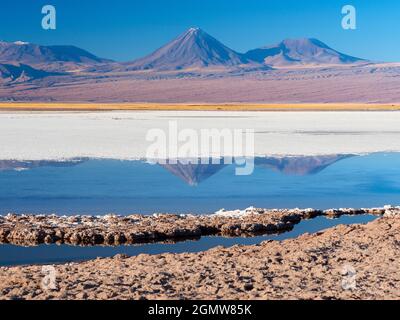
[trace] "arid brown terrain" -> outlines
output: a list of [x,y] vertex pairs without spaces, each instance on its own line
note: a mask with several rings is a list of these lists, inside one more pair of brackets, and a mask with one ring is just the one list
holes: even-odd
[[354,67],[335,67],[300,69],[281,69],[265,72],[256,72],[249,74],[214,76],[205,74],[195,75],[176,75],[162,74],[154,77],[136,72],[124,74],[111,73],[96,75],[91,74],[76,76],[57,76],[20,83],[14,83],[0,86],[0,101],[7,102],[21,101],[26,102],[54,102],[65,103],[69,102],[108,103],[158,103],[181,104],[202,104],[206,103],[217,104],[253,103],[268,104],[307,104],[311,103],[318,104],[332,103],[339,104],[357,103],[366,104],[396,104],[400,102],[400,97],[398,76],[400,68],[397,64],[387,65],[380,64]]
[[400,261],[400,221],[398,216],[380,218],[366,225],[339,226],[316,234],[306,234],[298,238],[281,242],[268,241],[256,246],[235,246],[227,249],[220,247],[201,253],[142,255],[131,258],[119,255],[113,258],[101,259],[80,263],[71,263],[54,266],[56,283],[52,289],[42,285],[44,276],[42,266],[0,268],[0,299],[243,299],[400,299],[400,272],[398,268]]

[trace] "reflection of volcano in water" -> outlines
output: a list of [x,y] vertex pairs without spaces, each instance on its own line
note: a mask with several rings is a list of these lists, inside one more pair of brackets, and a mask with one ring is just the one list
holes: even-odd
[[194,186],[204,181],[218,172],[223,169],[227,165],[223,164],[211,164],[211,160],[209,164],[195,164],[187,163],[183,164],[178,161],[177,164],[159,164],[164,168],[190,185]]
[[[315,156],[281,157],[267,157],[263,158],[259,157],[254,159],[256,167],[272,169],[272,170],[281,172],[286,175],[312,175],[320,172],[329,166],[339,161],[354,156],[352,155],[329,155],[325,156]],[[184,164],[178,161],[178,164],[159,164],[164,168],[190,185],[194,186],[199,184],[217,173],[227,165],[221,164],[208,164]]]
[[316,174],[320,172],[329,166],[339,161],[354,156],[352,155],[329,155],[325,156],[311,156],[291,157],[273,158],[275,157],[257,158],[255,160],[255,165],[262,167],[270,168],[288,175],[311,175]]
[[83,158],[75,159],[61,161],[54,161],[40,160],[28,161],[6,160],[0,160],[0,171],[21,171],[28,170],[41,167],[69,167],[78,165],[84,163],[89,159]]

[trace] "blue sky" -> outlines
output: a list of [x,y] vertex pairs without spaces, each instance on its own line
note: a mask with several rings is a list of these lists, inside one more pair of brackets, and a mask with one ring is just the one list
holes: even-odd
[[[200,27],[236,51],[242,52],[261,46],[278,42],[286,38],[309,37],[317,38],[334,48],[345,53],[364,58],[382,61],[400,61],[400,40],[398,36],[400,29],[400,1],[395,0],[215,0],[70,0],[0,0],[0,9],[2,16],[0,23],[0,39],[7,41],[21,40],[42,44],[72,44],[83,48],[103,57],[123,61],[127,61],[148,54],[192,26]],[[46,31],[41,28],[41,7],[46,4],[53,4],[57,10],[57,31]],[[357,10],[357,30],[353,31],[341,29],[341,7],[347,4],[353,4]]]

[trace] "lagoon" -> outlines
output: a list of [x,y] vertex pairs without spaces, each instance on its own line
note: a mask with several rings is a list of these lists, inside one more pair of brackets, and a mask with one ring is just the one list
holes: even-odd
[[78,159],[63,162],[39,161],[24,162],[14,161],[0,161],[0,214],[15,213],[55,214],[66,215],[79,214],[100,215],[112,213],[120,214],[184,213],[206,214],[215,212],[222,208],[229,210],[242,209],[251,206],[266,208],[312,208],[323,209],[345,207],[380,207],[387,204],[398,205],[400,201],[400,153],[378,153],[363,156],[343,155],[276,158],[272,157],[256,158],[254,173],[248,176],[235,176],[235,165],[154,165],[141,161]]

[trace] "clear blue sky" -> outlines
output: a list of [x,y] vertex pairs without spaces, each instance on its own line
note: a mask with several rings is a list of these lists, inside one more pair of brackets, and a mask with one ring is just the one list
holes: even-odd
[[[7,41],[21,40],[41,44],[72,44],[83,48],[103,57],[123,61],[130,60],[148,54],[192,26],[200,27],[236,51],[242,52],[268,44],[273,44],[285,38],[310,37],[317,38],[334,48],[345,53],[368,59],[384,61],[400,61],[400,1],[394,0],[232,0],[70,0],[1,0],[0,39]],[[354,31],[346,31],[341,28],[341,7],[347,4],[353,4],[358,10],[358,29]],[[41,28],[41,7],[47,3],[57,6],[57,31],[46,31]]]

